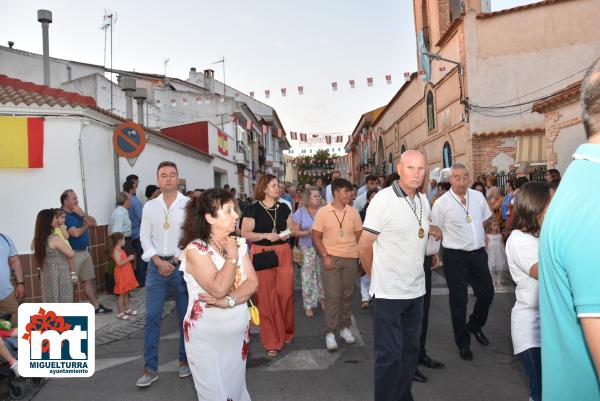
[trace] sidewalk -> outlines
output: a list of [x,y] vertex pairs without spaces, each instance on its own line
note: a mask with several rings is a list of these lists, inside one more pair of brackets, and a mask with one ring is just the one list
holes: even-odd
[[[107,294],[103,294],[98,297],[98,302],[107,307],[113,309],[113,312],[108,314],[96,314],[96,345],[101,345],[113,342],[129,336],[139,331],[143,330],[145,318],[145,294],[146,288],[142,288],[132,293],[130,300],[130,308],[138,311],[138,316],[130,316],[131,320],[123,320],[117,319],[117,300],[113,298],[113,295]],[[162,319],[175,309],[175,300],[167,300],[163,309]]]

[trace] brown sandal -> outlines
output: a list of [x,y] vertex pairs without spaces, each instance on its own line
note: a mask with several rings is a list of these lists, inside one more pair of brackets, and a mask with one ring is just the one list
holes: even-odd
[[278,355],[278,351],[276,350],[268,350],[266,353],[267,356],[270,357],[276,357]]

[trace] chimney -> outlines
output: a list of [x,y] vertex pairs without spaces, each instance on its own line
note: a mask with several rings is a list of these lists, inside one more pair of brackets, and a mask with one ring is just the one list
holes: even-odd
[[14,42],[12,41],[8,41],[8,45],[10,49],[11,48],[12,49],[14,45]]
[[134,78],[128,77],[122,77],[119,82],[120,89],[125,92],[126,98],[126,119],[132,121],[133,119],[133,100],[132,95],[136,88],[136,82]]
[[133,93],[133,97],[137,102],[137,106],[138,124],[143,125],[144,125],[143,107],[143,103],[144,101],[147,97],[147,93],[145,88],[137,88]]
[[204,78],[203,87],[207,90],[212,93],[214,93],[214,70],[210,69],[206,69],[208,70],[204,70]]
[[195,67],[191,67],[190,69],[190,73],[191,72],[195,73],[197,70]]
[[52,12],[48,10],[41,9],[37,11],[37,15],[38,21],[42,24],[43,46],[43,63],[44,85],[50,86],[50,72],[49,49],[49,24],[52,23]]

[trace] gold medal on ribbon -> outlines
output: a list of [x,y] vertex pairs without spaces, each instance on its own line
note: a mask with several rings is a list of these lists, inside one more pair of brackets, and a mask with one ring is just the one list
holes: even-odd
[[338,232],[338,235],[339,237],[343,237],[343,233],[344,234],[342,229],[341,228]]
[[472,217],[469,215],[467,215],[466,218],[466,222],[468,223],[472,223]]
[[421,239],[423,239],[425,235],[425,231],[421,226],[418,231],[418,237]]
[[164,230],[168,230],[170,226],[168,222],[164,222],[163,226]]

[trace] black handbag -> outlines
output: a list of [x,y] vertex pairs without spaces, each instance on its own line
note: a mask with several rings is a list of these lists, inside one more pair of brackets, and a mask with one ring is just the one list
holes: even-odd
[[273,268],[279,266],[279,262],[277,254],[274,250],[268,250],[254,254],[252,260],[255,271],[259,271],[268,269]]

